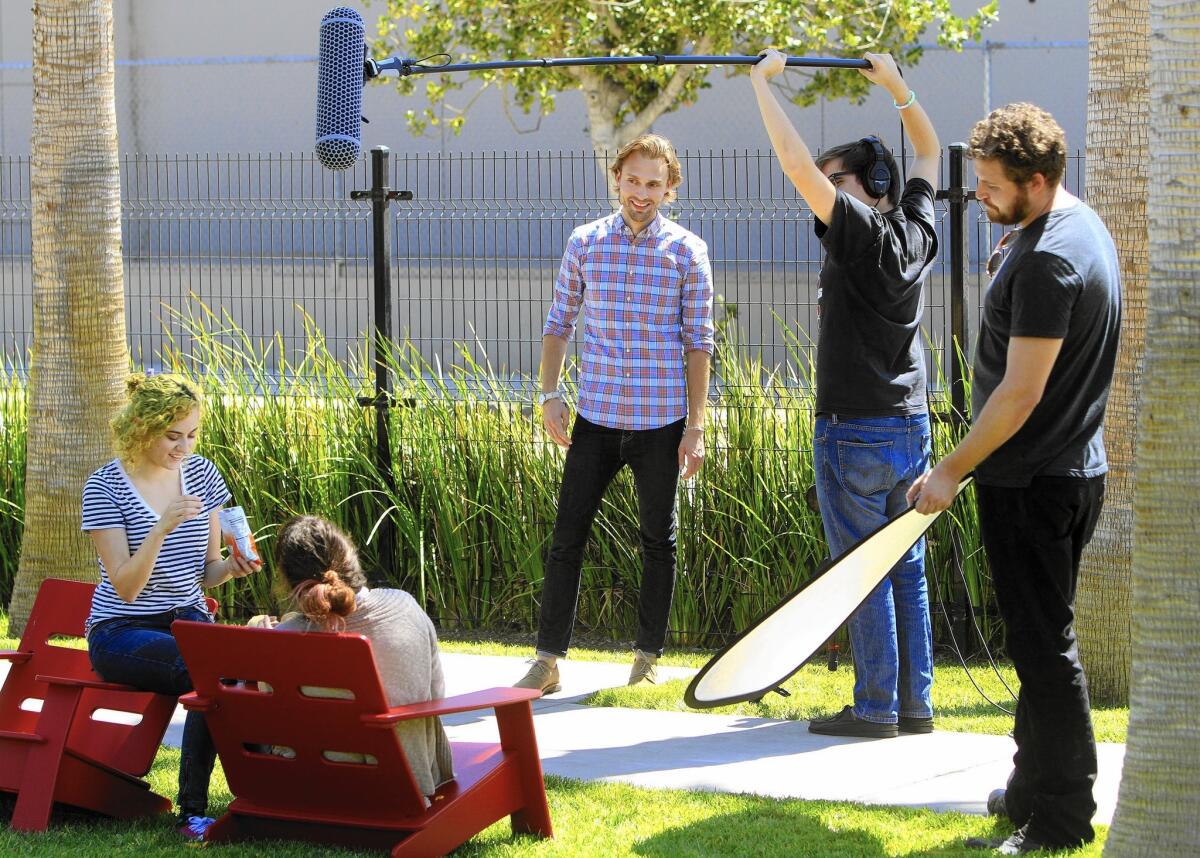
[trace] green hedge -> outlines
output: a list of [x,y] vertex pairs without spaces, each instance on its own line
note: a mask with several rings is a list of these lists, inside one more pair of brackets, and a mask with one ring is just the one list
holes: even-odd
[[[273,531],[290,515],[301,512],[325,515],[344,526],[360,544],[368,570],[396,569],[394,584],[412,592],[443,627],[496,631],[533,630],[564,453],[545,437],[535,412],[507,380],[460,348],[461,362],[436,373],[405,343],[386,356],[395,378],[396,406],[389,412],[394,468],[390,485],[374,466],[374,411],[357,400],[372,392],[364,343],[358,359],[335,361],[310,321],[304,353],[287,360],[282,342],[252,343],[229,318],[217,318],[205,309],[179,321],[193,342],[187,357],[169,349],[162,357],[168,367],[199,379],[208,394],[199,452],[217,462],[237,502],[246,509],[264,553],[271,552]],[[707,436],[708,457],[700,475],[680,491],[679,574],[670,627],[676,645],[711,646],[743,628],[805,582],[827,554],[819,518],[804,500],[812,481],[812,382],[790,370],[769,372],[735,344],[724,343]],[[580,624],[619,639],[634,634],[639,571],[635,491],[626,471],[607,494],[586,553],[578,614]],[[996,632],[973,504],[970,497],[933,528],[928,552],[936,637],[946,641],[941,603],[960,598],[965,585],[952,579],[951,551],[959,551],[967,589],[990,639]],[[0,453],[8,463],[0,479],[0,599],[7,604],[17,563],[23,505],[25,397],[19,374],[9,369],[0,381]],[[229,617],[280,609],[268,565],[266,572],[226,585],[219,596]],[[393,565],[378,562],[378,527],[386,517],[394,523],[397,536]],[[953,443],[951,425],[935,422],[935,456]],[[794,337],[794,366],[810,365]]]

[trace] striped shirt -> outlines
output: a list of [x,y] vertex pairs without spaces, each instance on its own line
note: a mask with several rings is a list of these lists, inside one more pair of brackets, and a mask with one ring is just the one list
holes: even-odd
[[[201,586],[208,546],[211,513],[229,501],[230,494],[222,477],[211,461],[193,454],[181,466],[181,491],[202,498],[203,513],[177,526],[164,540],[146,584],[131,604],[117,596],[102,561],[98,560],[101,576],[85,628],[85,636],[96,623],[115,618],[156,614],[182,607],[192,607],[207,611]],[[82,529],[86,531],[119,528],[125,530],[130,556],[136,552],[160,517],[148,505],[134,486],[119,460],[115,459],[93,473],[85,484],[82,500]]]
[[687,392],[684,352],[698,350],[713,353],[714,342],[712,274],[705,241],[660,214],[635,237],[619,212],[574,229],[568,242],[554,290],[554,299],[542,333],[571,339],[580,308],[584,307],[582,360],[578,383],[578,413],[589,421],[611,428],[638,430],[659,428],[687,417]]

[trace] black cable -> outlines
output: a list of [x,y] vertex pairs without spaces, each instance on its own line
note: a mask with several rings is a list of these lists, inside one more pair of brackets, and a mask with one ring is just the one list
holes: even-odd
[[[980,695],[988,704],[1010,716],[1015,716],[1015,712],[989,697],[980,686],[971,672],[954,633],[953,621],[939,592],[937,599],[938,605],[944,617],[952,648],[967,677]],[[1015,702],[1017,697],[1002,676],[980,627],[971,599],[967,598],[968,613],[992,671]],[[950,526],[951,551],[953,558],[952,565],[956,567],[965,591],[969,592],[963,566],[960,560],[961,548],[956,527]],[[952,519],[953,525],[958,523]]]

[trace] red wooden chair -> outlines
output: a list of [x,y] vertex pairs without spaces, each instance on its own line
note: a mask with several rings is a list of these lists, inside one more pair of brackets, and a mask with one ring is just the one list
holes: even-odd
[[45,830],[56,802],[124,819],[167,812],[172,802],[152,792],[142,777],[149,771],[176,706],[176,697],[139,691],[123,685],[104,682],[92,671],[86,650],[54,644],[51,637],[82,638],[95,584],[49,578],[41,585],[18,650],[0,653],[12,665],[0,691],[0,790],[17,794],[11,825],[15,830]]
[[[529,702],[539,696],[535,690],[501,688],[394,708],[388,706],[368,639],[358,635],[288,632],[177,621],[172,625],[196,690],[180,699],[183,706],[204,712],[235,801],[205,835],[212,842],[262,838],[294,839],[352,847],[390,849],[393,856],[432,856],[445,854],[504,816],[510,816],[513,832],[553,836]],[[399,721],[490,708],[496,710],[499,744],[452,743],[456,779],[442,786],[427,808],[393,727]],[[313,696],[312,688],[348,690],[341,697]],[[280,746],[292,751],[280,756]]]

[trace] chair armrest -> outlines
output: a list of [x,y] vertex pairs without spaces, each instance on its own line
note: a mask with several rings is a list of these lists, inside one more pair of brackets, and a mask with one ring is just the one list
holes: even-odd
[[20,664],[26,662],[32,657],[32,653],[23,651],[0,651],[0,659],[9,661],[15,664]]
[[107,682],[76,677],[62,677],[50,675],[38,674],[34,677],[38,681],[53,685],[111,691],[136,692],[142,692],[142,690],[129,685]]
[[391,708],[384,714],[362,716],[362,722],[369,726],[387,726],[402,721],[490,708],[498,709],[519,704],[525,704],[542,696],[537,689],[505,688],[489,689],[451,697]]
[[210,698],[204,697],[193,691],[181,696],[178,701],[184,708],[190,711],[196,711],[205,712],[210,711],[215,708]]

